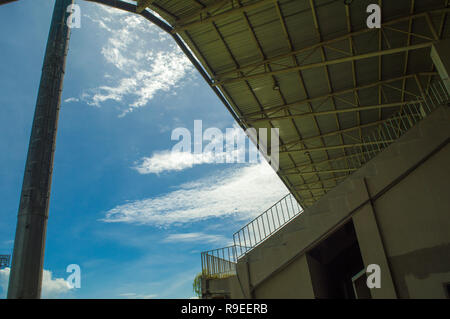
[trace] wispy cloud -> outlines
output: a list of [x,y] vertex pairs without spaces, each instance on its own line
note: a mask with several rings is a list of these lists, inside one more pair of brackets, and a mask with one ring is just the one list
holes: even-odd
[[206,243],[225,243],[227,240],[226,236],[218,235],[207,234],[199,232],[194,232],[190,233],[186,233],[170,234],[162,241],[171,243],[188,242],[198,242],[198,241]]
[[211,218],[226,217],[232,216],[238,219],[243,220],[253,217],[267,209],[275,202],[288,193],[287,189],[267,162],[224,170],[208,178],[181,185],[178,189],[162,196],[135,201],[118,206],[106,212],[102,222],[118,222],[165,226],[194,222]]
[[72,97],[70,98],[68,98],[64,100],[65,103],[78,102],[79,100],[78,98]]
[[[210,142],[206,147],[211,146],[208,150],[204,145],[202,153],[192,153],[192,149],[187,151],[172,150],[156,151],[149,157],[143,157],[137,162],[133,168],[141,174],[159,174],[164,172],[179,171],[190,168],[196,165],[219,163],[244,163],[246,158],[246,145],[250,146],[248,150],[254,152],[254,154],[259,154],[255,146],[250,142],[242,129],[236,125],[228,129],[226,133],[219,136],[214,136]],[[226,134],[231,141],[242,139],[243,143],[226,145]],[[253,162],[261,162],[261,156],[260,156]],[[216,129],[221,133],[220,130]]]
[[188,152],[170,151],[165,150],[153,153],[152,157],[143,157],[134,168],[141,174],[148,174],[152,173],[157,174],[167,171],[180,171],[188,168],[192,168],[195,165],[206,164],[210,164],[224,157],[224,153],[218,154],[211,152],[206,152],[197,154]]
[[[44,270],[43,274],[42,289],[42,293],[41,297],[44,299],[62,298],[72,289],[64,278],[53,278],[52,272],[48,270]],[[7,290],[10,272],[10,268],[0,269],[0,287],[2,290],[0,294],[0,297],[5,298]]]
[[85,91],[80,98],[90,105],[100,106],[107,101],[113,101],[117,102],[122,111],[120,117],[140,107],[146,106],[158,92],[172,92],[173,89],[182,85],[180,80],[185,78],[192,74],[193,68],[190,62],[167,34],[162,31],[142,17],[100,6],[100,12],[85,16],[98,25],[106,34],[108,38],[101,50],[103,57],[107,62],[115,67],[115,71],[105,74],[106,83]]

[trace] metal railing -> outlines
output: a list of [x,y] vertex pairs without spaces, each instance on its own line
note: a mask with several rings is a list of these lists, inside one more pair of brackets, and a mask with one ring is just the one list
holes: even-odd
[[208,251],[201,253],[202,271],[202,275],[207,278],[222,278],[236,274],[236,263],[237,259],[235,246],[229,246],[227,247],[221,248]]
[[222,278],[236,274],[236,266],[237,260],[266,239],[302,212],[303,210],[292,194],[288,194],[272,206],[243,227],[233,235],[234,245],[222,248],[207,251],[201,253],[202,275],[206,278]]
[[442,81],[437,80],[431,83],[421,100],[411,102],[402,106],[400,110],[387,119],[381,124],[367,134],[362,139],[362,146],[353,148],[353,153],[358,156],[351,156],[350,160],[354,162],[351,164],[358,168],[373,158],[385,148],[391,144],[434,110],[441,105],[448,103],[450,101],[450,97]]
[[407,102],[396,112],[375,127],[370,130],[366,130],[360,142],[345,149],[345,156],[334,160],[332,169],[344,169],[352,172],[356,171],[363,165],[369,161],[391,144],[429,114],[436,108],[449,102],[450,97],[441,80],[435,80],[430,84],[423,97],[415,101]]
[[233,235],[234,246],[236,250],[236,258],[239,258],[258,245],[302,212],[302,208],[292,194],[288,194],[267,210],[251,221],[235,233]]
[[[267,210],[233,234],[234,245],[223,248],[202,252],[202,274],[207,278],[223,278],[236,274],[236,261],[264,241],[304,211],[292,194],[288,194]],[[361,143],[348,149],[343,160],[348,167],[356,170],[373,158],[379,153],[438,107],[450,102],[450,97],[442,81],[436,80],[430,84],[421,100],[408,103],[402,106],[400,110],[392,115],[363,137]]]

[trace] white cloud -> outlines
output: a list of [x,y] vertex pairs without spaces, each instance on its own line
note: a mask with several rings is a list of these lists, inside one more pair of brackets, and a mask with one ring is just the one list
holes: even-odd
[[[43,275],[41,298],[46,299],[61,298],[66,294],[72,289],[64,278],[52,278],[52,272],[48,270],[44,270]],[[10,272],[10,268],[0,269],[0,287],[2,290],[0,296],[5,299],[7,290]]]
[[182,224],[212,218],[232,216],[243,220],[260,214],[289,192],[288,190],[267,162],[224,170],[208,178],[182,185],[176,190],[162,196],[135,201],[120,205],[106,212],[103,222],[118,222],[144,224],[160,226],[167,226],[173,224]]
[[64,278],[52,278],[52,272],[48,270],[44,270],[43,277],[42,294],[42,298],[46,299],[55,298],[59,298],[63,295],[67,293],[72,289]]
[[141,159],[141,163],[134,167],[140,174],[146,174],[153,173],[158,174],[167,171],[179,171],[188,168],[192,168],[196,164],[214,163],[214,162],[217,157],[214,153],[210,152],[195,154],[187,152],[171,151],[163,151],[159,152],[155,152],[151,157],[145,157]]
[[207,234],[199,232],[195,232],[191,233],[185,233],[171,234],[162,241],[172,243],[177,242],[175,243],[182,242],[195,242],[200,241],[204,243],[208,242],[209,243],[225,243],[228,239],[221,235],[215,235]]
[[78,98],[72,97],[70,98],[68,98],[64,100],[65,103],[78,102],[79,100]]
[[123,116],[137,108],[145,106],[159,92],[173,92],[173,89],[182,85],[181,81],[193,73],[193,66],[172,40],[170,36],[142,17],[134,14],[120,12],[100,5],[101,11],[94,16],[84,15],[96,24],[106,33],[108,38],[101,50],[104,59],[116,69],[113,74],[107,73],[104,78],[109,82],[92,89],[87,90],[80,96],[87,104],[100,107],[106,101],[111,100],[118,103]]
[[[216,146],[216,150],[206,150],[204,146],[202,153],[192,153],[188,151],[171,150],[157,151],[153,153],[151,157],[142,157],[133,168],[141,174],[159,174],[168,171],[180,171],[188,168],[192,168],[195,165],[219,163],[244,163],[246,159],[246,146],[249,145],[249,150],[259,154],[255,146],[250,142],[242,129],[235,124],[233,128],[227,129],[226,133],[220,136],[214,136],[210,143]],[[232,141],[240,138],[244,143],[226,145],[227,134]],[[261,162],[261,157],[258,155],[257,162]],[[191,141],[187,141],[191,144]],[[189,148],[192,150],[192,146]]]

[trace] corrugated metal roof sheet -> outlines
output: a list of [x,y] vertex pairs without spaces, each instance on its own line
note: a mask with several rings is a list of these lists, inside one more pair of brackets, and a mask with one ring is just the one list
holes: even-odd
[[[291,191],[304,206],[311,205],[355,169],[357,148],[348,148],[341,145],[362,143],[361,137],[371,132],[384,120],[401,107],[398,102],[415,99],[420,95],[419,83],[425,87],[434,73],[429,55],[431,43],[435,41],[433,31],[443,39],[450,35],[446,15],[449,9],[445,7],[446,0],[411,0],[381,1],[383,28],[369,30],[366,25],[366,8],[374,0],[357,0],[346,6],[342,0],[155,0],[151,8],[167,20],[192,49],[228,100],[246,127],[280,127],[281,146],[279,175]],[[357,110],[370,105],[368,110]],[[385,107],[391,103],[398,103],[393,106]],[[422,47],[409,47],[418,44]]]

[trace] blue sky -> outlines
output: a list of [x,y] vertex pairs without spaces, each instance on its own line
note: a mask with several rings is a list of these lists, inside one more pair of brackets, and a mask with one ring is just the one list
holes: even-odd
[[[178,142],[171,140],[171,132],[179,126],[193,131],[194,120],[202,120],[203,128],[216,127],[225,132],[226,128],[238,130],[231,116],[168,35],[140,17],[79,0],[81,11],[81,28],[72,30],[59,123],[45,255],[43,298],[189,298],[193,296],[192,283],[194,277],[200,270],[200,252],[230,244],[233,232],[289,192],[267,163],[243,164],[220,164],[203,161],[189,165],[189,158],[169,151]],[[0,254],[12,254],[13,243],[23,172],[42,63],[54,0],[22,0],[0,8],[0,187]],[[80,264],[82,274],[81,289],[68,289],[64,282],[68,275],[65,271],[68,264]],[[8,277],[8,269],[0,271],[0,297],[4,298]]]

